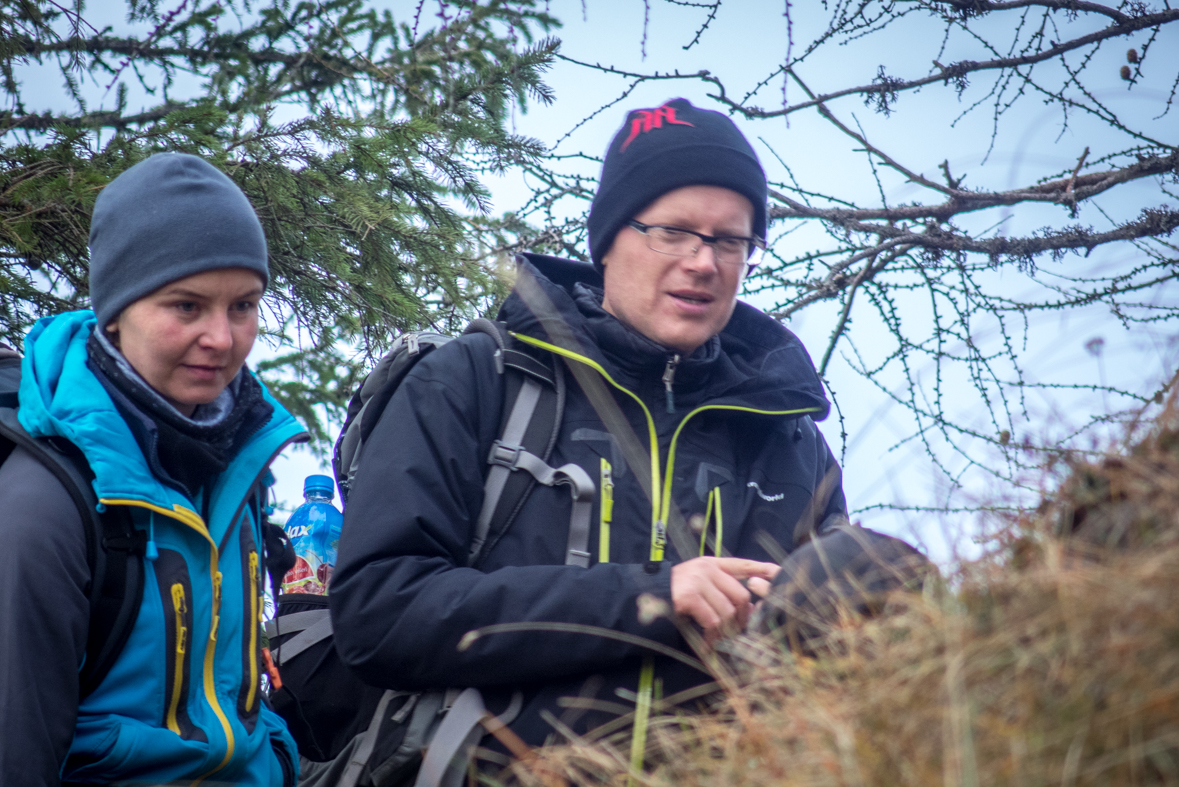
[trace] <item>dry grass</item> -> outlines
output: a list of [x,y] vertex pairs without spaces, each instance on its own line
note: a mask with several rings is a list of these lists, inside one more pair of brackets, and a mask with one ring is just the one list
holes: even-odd
[[712,712],[653,717],[648,743],[648,774],[628,772],[629,730],[574,745],[541,749],[514,770],[523,784],[556,784],[737,785],[1134,785],[1179,784],[1179,413],[1172,403],[1148,436],[1132,449],[1098,463],[1073,463],[1055,495],[1036,511],[1011,523],[989,557],[963,567],[953,581],[893,599],[887,614],[868,621],[846,619],[829,630],[816,658],[796,657],[764,642],[748,642],[760,656],[729,663],[732,677]]

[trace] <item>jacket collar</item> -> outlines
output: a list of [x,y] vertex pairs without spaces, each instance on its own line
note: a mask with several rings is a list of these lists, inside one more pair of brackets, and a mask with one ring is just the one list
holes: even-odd
[[[188,496],[162,482],[152,472],[130,428],[102,384],[88,366],[87,342],[96,322],[93,312],[86,310],[65,313],[40,319],[26,338],[19,395],[20,405],[18,416],[23,427],[34,437],[62,436],[81,449],[95,475],[93,485],[100,500],[138,501],[166,510],[195,509]],[[264,399],[274,408],[269,420],[250,438],[218,481],[214,494],[233,496],[248,489],[269,458],[285,444],[302,436],[304,430],[263,388]]]
[[104,387],[130,429],[154,476],[194,499],[207,482],[225,470],[234,456],[251,436],[270,419],[274,408],[263,399],[260,385],[244,366],[213,403],[198,406],[192,418],[183,415],[148,384],[97,330],[88,339],[90,369]]
[[[764,410],[814,409],[813,419],[825,419],[830,408],[808,353],[794,334],[755,308],[739,301],[727,326],[717,335],[680,362],[675,375],[676,394],[686,404],[726,404]],[[631,328],[601,308],[601,276],[587,263],[532,254],[517,256],[518,275],[532,276],[585,355],[603,366],[619,383],[636,391],[659,383],[672,352]],[[546,341],[555,340],[516,288],[505,302],[498,317],[512,330]]]

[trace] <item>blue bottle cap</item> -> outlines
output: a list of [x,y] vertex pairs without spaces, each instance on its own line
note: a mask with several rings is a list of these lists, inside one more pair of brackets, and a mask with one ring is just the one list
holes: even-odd
[[308,494],[312,492],[317,492],[334,498],[335,483],[334,479],[327,475],[318,474],[305,477],[304,494]]

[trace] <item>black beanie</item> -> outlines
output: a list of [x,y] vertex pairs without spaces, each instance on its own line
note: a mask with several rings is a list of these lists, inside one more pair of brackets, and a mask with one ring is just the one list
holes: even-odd
[[600,273],[602,260],[625,223],[665,193],[689,185],[710,185],[730,189],[748,198],[754,208],[753,233],[759,238],[766,238],[767,210],[767,181],[756,154],[731,119],[718,112],[696,108],[687,99],[675,98],[656,108],[632,110],[607,149],[598,190],[589,209],[588,230],[591,258]]
[[243,267],[259,274],[265,287],[269,279],[267,248],[262,226],[246,196],[226,175],[199,157],[177,153],[160,153],[130,167],[104,188],[95,202],[90,231],[90,298],[99,326],[105,327],[128,305],[171,282],[208,270]]

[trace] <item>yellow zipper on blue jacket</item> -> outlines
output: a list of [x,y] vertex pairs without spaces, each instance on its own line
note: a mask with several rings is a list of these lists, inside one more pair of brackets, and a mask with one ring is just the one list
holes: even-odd
[[245,703],[245,711],[248,715],[253,708],[259,687],[260,679],[258,671],[258,636],[262,620],[262,611],[260,603],[259,580],[260,567],[257,549],[249,551],[248,564],[248,570],[250,574],[250,582],[248,591],[250,595],[249,619],[246,623],[249,631],[249,688]]
[[236,743],[231,724],[216,696],[214,673],[214,660],[217,632],[220,620],[221,586],[222,577],[219,567],[219,554],[217,545],[213,540],[202,517],[194,511],[174,503],[172,510],[148,502],[132,499],[103,498],[99,501],[103,506],[118,505],[138,507],[166,516],[179,522],[200,534],[210,545],[210,578],[213,590],[212,611],[209,635],[206,647],[203,669],[204,694],[226,735],[226,753],[219,764],[196,780],[196,784],[227,765],[234,754]]
[[179,706],[184,687],[184,662],[187,652],[188,632],[184,617],[187,612],[184,584],[176,581],[170,588],[174,620],[173,660],[174,658],[172,686],[167,687],[168,695],[167,709],[165,719],[166,727],[178,735],[182,733],[177,719]]

